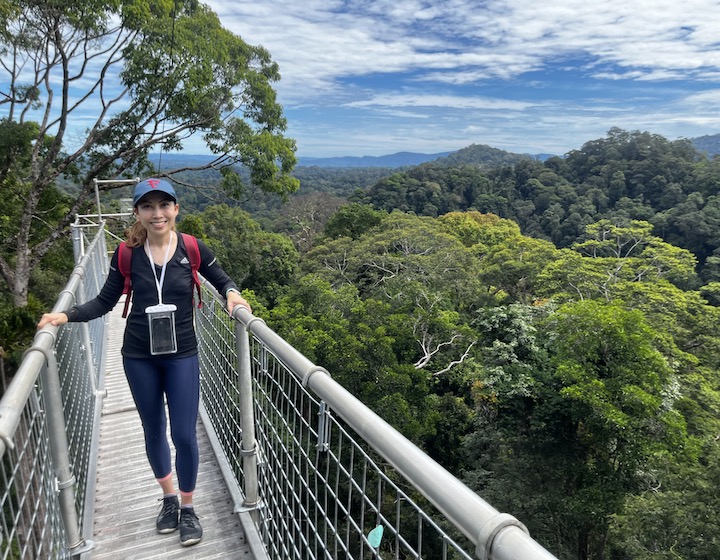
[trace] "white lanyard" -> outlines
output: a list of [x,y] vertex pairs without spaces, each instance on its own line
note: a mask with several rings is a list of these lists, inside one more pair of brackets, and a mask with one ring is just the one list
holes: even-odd
[[155,269],[155,264],[153,260],[147,237],[145,243],[146,253],[148,257],[157,289],[158,295],[158,301],[161,306],[162,304],[162,287],[164,283],[164,279],[171,245],[173,240],[173,233],[171,230],[170,236],[163,263],[160,279],[158,280]]

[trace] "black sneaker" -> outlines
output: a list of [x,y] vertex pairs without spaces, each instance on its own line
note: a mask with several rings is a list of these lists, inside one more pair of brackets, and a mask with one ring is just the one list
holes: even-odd
[[181,545],[186,546],[193,545],[201,541],[203,533],[198,517],[195,513],[193,508],[180,508],[180,519],[179,521]]
[[162,508],[156,520],[156,528],[159,533],[170,533],[176,530],[178,526],[179,508],[179,502],[177,496],[169,496],[162,499]]

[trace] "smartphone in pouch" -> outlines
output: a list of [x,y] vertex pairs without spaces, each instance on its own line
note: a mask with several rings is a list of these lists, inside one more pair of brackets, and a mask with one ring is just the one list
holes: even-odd
[[152,355],[171,354],[177,352],[177,347],[174,312],[178,308],[173,304],[161,304],[153,306],[147,307],[145,311],[148,318],[149,335],[150,343],[150,351]]

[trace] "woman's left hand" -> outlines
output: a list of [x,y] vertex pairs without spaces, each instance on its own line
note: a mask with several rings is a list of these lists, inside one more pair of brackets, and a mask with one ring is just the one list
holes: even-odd
[[252,309],[249,303],[242,296],[242,295],[230,290],[227,295],[227,309],[229,314],[232,315],[233,310],[235,306],[240,305],[246,308],[250,312],[252,313]]

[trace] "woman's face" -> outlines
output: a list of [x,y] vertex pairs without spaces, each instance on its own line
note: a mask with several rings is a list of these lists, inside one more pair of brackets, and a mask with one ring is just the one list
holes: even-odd
[[175,221],[179,211],[179,205],[164,193],[160,192],[151,192],[146,195],[139,201],[134,210],[136,217],[147,230],[149,235],[162,235],[174,229]]

